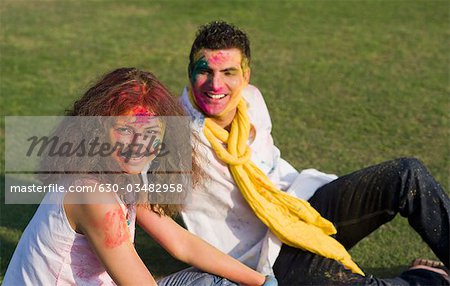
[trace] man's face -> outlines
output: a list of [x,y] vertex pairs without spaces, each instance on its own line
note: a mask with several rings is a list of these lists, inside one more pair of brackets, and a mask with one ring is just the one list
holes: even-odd
[[191,75],[191,80],[193,95],[198,106],[206,116],[219,118],[227,120],[227,117],[234,117],[235,112],[238,101],[233,99],[238,96],[249,81],[250,71],[249,67],[243,68],[241,51],[235,48],[219,50],[201,49],[196,55]]

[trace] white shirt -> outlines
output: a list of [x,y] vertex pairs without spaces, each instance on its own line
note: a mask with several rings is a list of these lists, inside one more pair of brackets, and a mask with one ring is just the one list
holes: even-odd
[[[272,267],[280,250],[281,243],[255,215],[239,191],[229,171],[227,165],[218,160],[203,132],[204,121],[205,117],[201,112],[192,107],[186,87],[179,99],[193,120],[191,125],[196,138],[194,142],[197,147],[203,169],[206,173],[207,179],[195,188],[189,195],[187,203],[182,213],[187,229],[199,236],[222,251],[239,260],[248,266],[264,274],[273,274]],[[249,144],[252,151],[251,159],[268,177],[277,187],[307,201],[312,196],[317,188],[337,178],[335,175],[328,175],[313,169],[305,170],[299,174],[292,166],[280,157],[280,151],[274,144],[271,134],[271,123],[270,116],[260,90],[249,84],[242,92],[243,99],[247,102],[249,119],[255,130],[255,137]]]
[[[63,200],[65,193],[47,193],[32,219],[24,231],[14,253],[7,270],[2,285],[116,285],[109,275],[93,250],[85,236],[74,231],[70,225],[65,213]],[[128,212],[128,226],[132,240],[134,240],[135,220],[135,205],[128,208],[117,197],[126,217]]]

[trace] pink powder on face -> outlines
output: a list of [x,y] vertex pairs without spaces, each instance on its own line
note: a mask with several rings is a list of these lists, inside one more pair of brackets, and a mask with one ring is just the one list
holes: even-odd
[[211,57],[208,58],[208,62],[212,64],[220,64],[224,62],[229,60],[230,59],[230,55],[229,52],[225,51],[219,51],[217,52],[212,54]]
[[221,87],[217,88],[216,89],[213,85],[212,90],[214,93],[225,93],[224,90],[225,92],[225,88]]

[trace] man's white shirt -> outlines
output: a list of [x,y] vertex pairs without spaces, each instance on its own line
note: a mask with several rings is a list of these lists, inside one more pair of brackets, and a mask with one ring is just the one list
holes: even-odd
[[[186,87],[179,99],[192,119],[191,127],[193,131],[193,143],[200,158],[199,162],[207,177],[188,195],[188,199],[182,212],[182,216],[188,230],[199,236],[222,251],[228,254],[254,269],[266,275],[273,274],[272,267],[280,251],[281,243],[255,215],[241,194],[234,181],[226,164],[218,160],[203,132],[205,116],[193,107],[190,101]],[[308,200],[319,187],[337,178],[335,175],[325,174],[314,169],[307,169],[299,173],[287,162],[280,157],[280,151],[274,144],[271,134],[271,121],[269,113],[260,91],[252,85],[248,85],[243,91],[242,95],[247,104],[249,118],[256,134],[248,143],[252,152],[251,160],[261,169],[278,188],[304,200]]]

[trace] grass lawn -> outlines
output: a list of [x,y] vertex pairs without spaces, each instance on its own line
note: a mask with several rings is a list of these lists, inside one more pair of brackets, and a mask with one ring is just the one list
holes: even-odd
[[[325,172],[341,175],[356,169],[400,156],[414,156],[423,161],[445,189],[449,190],[449,60],[448,1],[165,1],[49,1],[2,0],[0,4],[0,88],[2,115],[59,115],[101,74],[121,66],[134,66],[152,71],[177,95],[187,82],[188,53],[198,25],[217,19],[230,21],[247,31],[252,43],[252,82],[261,89],[272,115],[274,138],[284,157],[298,169],[314,167]],[[394,275],[416,257],[434,257],[403,219],[395,219],[364,240],[350,252],[368,273],[387,276]],[[0,277],[2,278],[21,233],[36,209],[36,205],[3,205],[3,182],[0,227],[1,249]],[[186,266],[173,260],[151,240],[138,231],[136,245],[142,258],[155,275],[161,276]],[[1,140],[1,155],[4,159],[4,121],[2,117]]]

